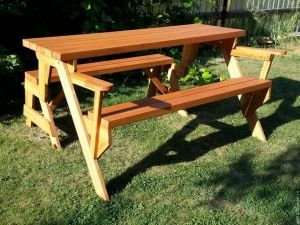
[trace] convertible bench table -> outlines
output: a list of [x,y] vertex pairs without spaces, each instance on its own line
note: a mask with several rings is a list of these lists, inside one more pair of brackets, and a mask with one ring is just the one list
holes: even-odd
[[[97,160],[111,144],[112,140],[111,131],[115,127],[184,109],[209,103],[236,96],[239,98],[242,112],[248,123],[252,135],[263,141],[266,140],[262,127],[256,115],[256,109],[270,98],[271,80],[266,80],[275,54],[281,56],[286,54],[285,50],[264,49],[236,46],[238,37],[246,35],[244,30],[196,24],[100,33],[26,39],[23,39],[23,46],[35,51],[38,61],[38,70],[25,72],[25,94],[24,115],[28,126],[35,124],[49,134],[52,145],[60,149],[60,144],[52,112],[63,98],[66,98],[93,184],[97,194],[106,201],[110,199]],[[231,79],[221,82],[184,90],[180,90],[178,81],[188,70],[190,64],[194,60],[201,45],[212,45],[221,49],[230,74]],[[102,100],[106,92],[112,89],[113,84],[97,78],[94,76],[130,70],[142,68],[150,79],[147,98],[134,101],[106,107],[102,107]],[[154,49],[171,47],[183,46],[181,64],[175,65],[172,58],[159,54],[150,55],[104,61],[82,64],[78,64],[78,59],[86,59],[96,57]],[[244,57],[263,61],[263,66],[259,76],[244,76],[239,67],[237,57]],[[88,111],[87,115],[83,115],[74,89],[74,84],[94,92],[94,102],[92,110]],[[48,95],[48,89],[49,83],[61,82],[62,90],[53,100]],[[163,68],[168,70],[169,88],[162,84],[160,80],[160,73]],[[41,105],[42,114],[34,109],[34,101],[37,96]],[[156,92],[162,94],[156,96]]]

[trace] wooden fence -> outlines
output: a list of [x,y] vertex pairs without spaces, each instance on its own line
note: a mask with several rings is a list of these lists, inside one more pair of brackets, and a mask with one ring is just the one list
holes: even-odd
[[195,4],[194,10],[198,10],[201,13],[205,13],[220,12],[224,10],[224,6],[228,12],[233,12],[254,11],[278,11],[283,10],[287,11],[298,10],[300,9],[300,0],[213,0],[215,1],[209,0],[197,0]]
[[217,23],[220,25],[224,26],[226,19],[242,16],[254,11],[263,11],[268,13],[295,12],[300,10],[300,0],[199,0],[195,2],[193,9],[194,13],[199,15],[207,20],[210,20],[210,23]]

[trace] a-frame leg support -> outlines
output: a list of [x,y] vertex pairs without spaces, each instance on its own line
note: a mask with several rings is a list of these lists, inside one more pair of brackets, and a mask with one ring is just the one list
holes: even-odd
[[56,66],[59,76],[66,98],[71,114],[79,139],[82,149],[83,154],[85,158],[92,181],[96,192],[100,197],[106,201],[110,199],[105,186],[105,182],[99,167],[98,162],[94,157],[91,151],[90,144],[90,140],[87,128],[85,124],[79,104],[70,76],[67,64],[60,61],[56,61]]
[[[236,47],[237,42],[236,39],[227,39],[229,40],[224,40],[220,45],[224,58],[228,68],[229,73],[231,78],[236,78],[241,77],[243,76],[237,60],[235,56],[231,56],[231,50]],[[262,126],[258,118],[255,110],[251,110],[251,114],[250,111],[246,114],[244,114],[250,129],[252,136],[257,138],[262,141],[266,141],[266,137],[263,130]],[[246,110],[246,107],[241,96],[239,96],[239,98],[241,102],[242,111]],[[247,104],[247,107],[249,107],[249,104]]]
[[245,94],[240,97],[240,101],[242,112],[245,117],[247,121],[253,137],[255,137],[264,142],[266,139],[264,132],[256,113],[256,109],[262,105],[263,104],[269,90],[268,88],[262,90],[256,91],[252,93]]

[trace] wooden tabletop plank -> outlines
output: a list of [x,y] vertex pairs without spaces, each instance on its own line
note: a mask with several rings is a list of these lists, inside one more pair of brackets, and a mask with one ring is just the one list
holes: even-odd
[[64,61],[76,59],[107,55],[158,48],[177,46],[195,43],[201,43],[238,37],[245,35],[245,31],[237,29],[195,24],[188,25],[184,25],[134,30],[109,32],[89,34],[63,36],[39,38],[27,39],[23,39],[23,45],[35,51],[53,58]]
[[[138,36],[147,35],[155,33],[160,34],[165,34],[166,32],[179,31],[187,31],[195,28],[194,24],[190,24],[188,25],[172,26],[153,28],[140,29],[130,30],[117,31],[109,32],[91,33],[87,34],[72,35],[60,36],[55,36],[36,38],[28,39],[24,39],[25,42],[30,41],[28,42],[34,41],[34,43],[39,44],[57,44],[62,43],[66,44],[66,40],[68,42],[82,40],[87,40],[92,41],[99,38],[103,39],[116,38],[123,37],[124,35],[133,36]],[[202,26],[212,27],[213,26],[203,25]]]

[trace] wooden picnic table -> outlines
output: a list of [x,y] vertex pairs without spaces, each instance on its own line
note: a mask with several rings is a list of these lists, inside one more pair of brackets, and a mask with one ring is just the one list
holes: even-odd
[[[181,63],[175,68],[175,75],[170,81],[171,91],[179,90],[178,79],[186,73],[190,64],[195,58],[200,45],[213,45],[221,48],[231,77],[242,77],[236,58],[231,55],[232,51],[236,47],[237,39],[245,35],[245,30],[196,24],[184,25],[132,30],[109,32],[86,34],[62,36],[25,39],[22,41],[24,46],[36,52],[38,63],[38,83],[36,92],[39,98],[44,117],[49,121],[49,129],[47,124],[42,122],[40,126],[52,132],[51,141],[55,143],[58,137],[56,133],[51,109],[51,105],[47,98],[47,88],[51,75],[51,68],[56,68],[71,114],[88,167],[97,194],[107,201],[109,199],[97,160],[91,152],[91,145],[96,145],[95,141],[91,141],[79,104],[74,88],[70,74],[77,70],[77,59],[83,59],[146,50],[179,46],[183,46]],[[255,113],[247,119],[253,134],[258,137],[264,140],[264,135]],[[242,52],[250,57],[255,58],[260,57],[267,58],[266,54],[254,54],[244,49]],[[31,100],[27,100],[26,105],[33,105]],[[109,85],[101,81],[103,85],[109,89]],[[236,49],[237,57],[241,50]],[[101,101],[101,95],[96,100]],[[262,72],[265,74],[269,71]]]

